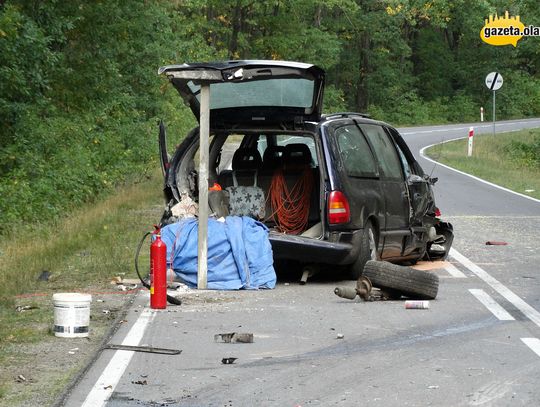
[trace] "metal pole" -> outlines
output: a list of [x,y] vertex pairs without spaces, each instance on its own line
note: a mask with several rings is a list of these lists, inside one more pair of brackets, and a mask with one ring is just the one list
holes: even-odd
[[497,91],[493,90],[493,114],[492,112],[493,120],[493,136],[495,136],[495,124],[496,116],[495,112],[496,104],[495,100],[496,100],[495,94],[496,92]]
[[199,216],[198,239],[198,270],[197,289],[207,289],[207,274],[208,224],[208,172],[209,150],[209,124],[210,84],[201,84],[200,111],[200,139],[199,152],[200,159],[198,175],[199,180],[198,184],[199,194]]

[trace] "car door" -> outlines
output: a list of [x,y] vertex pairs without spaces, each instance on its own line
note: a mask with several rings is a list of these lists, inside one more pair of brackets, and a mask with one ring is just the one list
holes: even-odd
[[410,211],[409,195],[400,158],[393,140],[381,125],[368,123],[359,123],[359,127],[365,135],[372,148],[376,158],[380,175],[380,184],[385,203],[385,230],[381,230],[379,244],[383,242],[383,259],[389,259],[399,257],[403,254],[403,246],[410,231],[409,227]]
[[381,192],[378,167],[370,147],[364,135],[354,121],[348,120],[336,121],[328,127],[333,140],[333,144],[337,150],[335,159],[340,181],[343,185],[343,191],[347,196],[350,207],[351,220],[350,227],[354,229],[364,228],[367,217],[373,216],[377,217],[376,227],[385,230],[385,202]]

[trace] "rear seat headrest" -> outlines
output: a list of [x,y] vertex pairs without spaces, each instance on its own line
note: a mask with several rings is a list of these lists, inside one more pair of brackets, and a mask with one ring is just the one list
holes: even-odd
[[306,144],[296,143],[285,145],[284,162],[286,166],[310,165],[312,160],[311,152],[309,148]]
[[262,161],[261,156],[258,150],[254,148],[240,148],[236,150],[233,156],[232,163],[232,170],[259,170],[262,165]]
[[263,157],[263,168],[268,169],[274,169],[280,166],[283,161],[284,156],[285,152],[285,146],[268,146],[264,152]]

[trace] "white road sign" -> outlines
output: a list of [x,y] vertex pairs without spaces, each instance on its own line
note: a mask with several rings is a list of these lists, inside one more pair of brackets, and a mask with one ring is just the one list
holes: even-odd
[[501,74],[497,72],[492,72],[487,75],[485,79],[485,83],[489,90],[495,91],[501,88],[503,84],[503,78]]

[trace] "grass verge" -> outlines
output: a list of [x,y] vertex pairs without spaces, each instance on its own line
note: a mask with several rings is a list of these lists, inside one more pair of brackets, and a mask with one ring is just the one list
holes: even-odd
[[468,140],[464,139],[436,145],[425,151],[428,157],[451,167],[528,196],[540,199],[540,129],[501,133],[494,136],[490,134],[474,136],[473,156],[467,158]]
[[[110,282],[113,277],[135,278],[133,259],[136,246],[144,232],[150,230],[159,219],[163,206],[161,190],[162,182],[161,175],[157,172],[147,179],[134,185],[118,189],[115,194],[91,205],[86,205],[55,224],[37,225],[0,240],[0,362],[5,368],[0,373],[0,406],[15,406],[46,405],[54,400],[56,396],[92,355],[110,325],[115,312],[121,308],[127,297],[120,294]],[[52,293],[65,292],[85,292],[93,294],[90,328],[92,337],[73,340],[56,338],[52,332],[53,313]],[[37,280],[43,271],[49,271],[50,275],[48,282]],[[141,256],[141,264],[148,264],[148,254]],[[36,391],[40,392],[40,398],[36,399]],[[22,312],[20,306],[29,306]],[[25,379],[18,378],[21,373]]]

